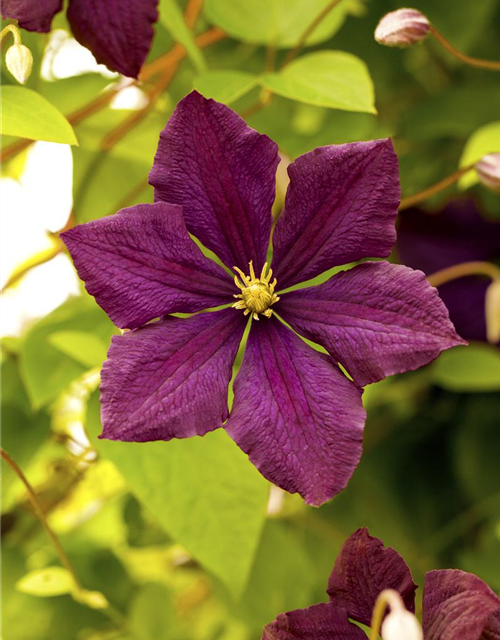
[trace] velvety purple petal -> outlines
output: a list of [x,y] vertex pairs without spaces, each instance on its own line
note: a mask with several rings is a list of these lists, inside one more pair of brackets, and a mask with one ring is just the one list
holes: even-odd
[[344,366],[359,386],[377,381],[389,375],[415,369],[432,361],[444,350],[465,342],[457,335],[449,319],[449,315],[435,288],[431,287],[422,272],[383,261],[364,263],[334,276],[322,285],[298,290],[282,295],[277,310],[296,331],[326,348],[332,356]]
[[155,187],[155,199],[182,205],[187,227],[204,245],[215,252],[228,267],[237,266],[247,272],[249,260],[253,260],[256,271],[260,271],[266,258],[272,220],[271,209],[275,193],[275,173],[279,161],[277,145],[268,138],[252,129],[231,109],[193,91],[180,101],[160,135],[159,144],[149,182]]
[[500,599],[483,581],[473,574],[458,570],[439,570],[426,573],[423,601],[423,627],[426,640],[493,640],[499,629],[497,625],[500,608]]
[[349,622],[348,617],[345,611],[330,604],[324,603],[281,614],[275,620],[264,628],[262,640],[367,640],[366,634],[358,627]]
[[345,487],[360,459],[365,414],[361,401],[361,390],[345,377],[334,362],[329,357],[314,350],[276,319],[263,319],[258,322],[253,322],[242,365],[234,384],[234,404],[226,430],[266,478],[291,493],[297,492],[310,504],[318,506],[332,497]]
[[488,618],[487,622],[480,640],[500,640],[500,608]]
[[43,32],[49,32],[51,28],[51,23],[55,14],[62,10],[63,0],[2,0],[1,5],[1,13],[3,19],[12,19],[18,21],[18,26],[30,31]]
[[243,316],[231,308],[220,311],[204,313],[186,318],[169,317],[113,338],[102,372],[101,385],[101,399],[103,432],[102,437],[114,440],[135,441],[167,440],[205,434],[221,426],[228,416],[227,399],[233,364],[246,323]]
[[328,583],[327,591],[333,604],[346,610],[350,618],[370,626],[374,606],[378,596],[383,589],[392,589],[399,592],[408,610],[414,613],[415,607],[414,603],[416,586],[413,581],[410,570],[400,555],[391,547],[386,548],[380,539],[370,536],[366,528],[362,528],[353,533],[344,544],[338,556]]
[[[494,261],[500,259],[500,223],[486,220],[480,214],[474,200],[463,199],[450,202],[439,214],[430,214],[416,208],[405,211],[399,216],[399,223],[397,247],[401,261],[411,267],[420,269],[429,275],[447,267],[469,261]],[[439,287],[439,293],[450,313],[450,317],[460,335],[467,340],[486,340],[486,326],[484,313],[486,289],[490,283],[489,279],[476,276],[470,276],[449,282]]]
[[69,0],[67,16],[75,38],[93,53],[97,61],[126,76],[137,77],[148,55],[154,34],[153,26],[158,17],[157,8],[158,0]]
[[368,257],[383,257],[388,256],[396,238],[395,223],[400,197],[397,156],[389,139],[321,147],[298,158],[288,169],[290,180],[283,212],[277,223],[273,239],[274,251],[273,268],[277,277],[279,289],[307,280],[333,267]]
[[117,214],[74,227],[61,235],[69,250],[79,275],[86,285],[87,290],[120,328],[135,328],[156,317],[175,312],[192,312],[230,302],[234,288],[230,277],[211,260],[205,257],[189,236],[185,227],[180,207],[163,203],[137,205],[121,211]]

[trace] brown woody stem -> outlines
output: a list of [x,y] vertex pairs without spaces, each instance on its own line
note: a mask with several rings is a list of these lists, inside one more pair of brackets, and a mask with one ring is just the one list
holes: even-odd
[[476,163],[474,163],[458,170],[437,183],[426,189],[411,196],[402,199],[399,207],[399,211],[402,211],[411,207],[429,198],[450,186],[456,182],[465,174],[474,168]]
[[435,26],[431,24],[430,27],[430,32],[436,39],[449,53],[462,62],[473,67],[497,71],[500,71],[500,61],[493,61],[481,59],[469,56],[459,51],[439,32]]

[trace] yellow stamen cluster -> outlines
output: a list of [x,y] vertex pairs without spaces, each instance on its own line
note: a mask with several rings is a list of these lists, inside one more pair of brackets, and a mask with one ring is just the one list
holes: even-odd
[[272,274],[272,270],[268,268],[268,263],[266,262],[263,267],[261,273],[260,278],[257,278],[254,270],[252,260],[249,265],[250,276],[245,275],[239,268],[233,267],[240,277],[241,281],[235,276],[234,280],[237,287],[241,290],[241,294],[235,294],[234,297],[240,299],[231,306],[237,309],[244,309],[244,315],[252,314],[254,320],[259,320],[259,313],[269,318],[271,318],[273,311],[269,308],[280,299],[274,292],[277,282],[276,278],[271,282]]

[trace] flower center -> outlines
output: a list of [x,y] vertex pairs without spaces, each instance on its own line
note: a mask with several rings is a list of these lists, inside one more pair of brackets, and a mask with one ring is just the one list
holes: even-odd
[[235,276],[234,280],[237,287],[241,290],[241,294],[235,294],[234,297],[240,299],[231,306],[237,309],[244,309],[244,316],[252,313],[252,317],[258,321],[260,313],[269,318],[273,315],[270,307],[280,299],[274,292],[277,282],[276,278],[271,283],[272,274],[272,270],[268,268],[268,262],[264,264],[260,277],[258,279],[255,274],[252,261],[250,261],[249,266],[250,276],[245,275],[239,268],[233,267],[239,276]]

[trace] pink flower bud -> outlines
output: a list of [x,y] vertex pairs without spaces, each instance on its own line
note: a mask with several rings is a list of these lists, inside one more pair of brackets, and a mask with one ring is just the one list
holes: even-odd
[[486,187],[496,193],[500,193],[500,153],[490,153],[477,162],[475,166],[478,177],[481,183]]
[[375,30],[375,40],[379,43],[388,46],[406,47],[421,41],[427,37],[430,29],[430,24],[426,16],[419,11],[414,9],[402,8],[387,14],[381,19]]

